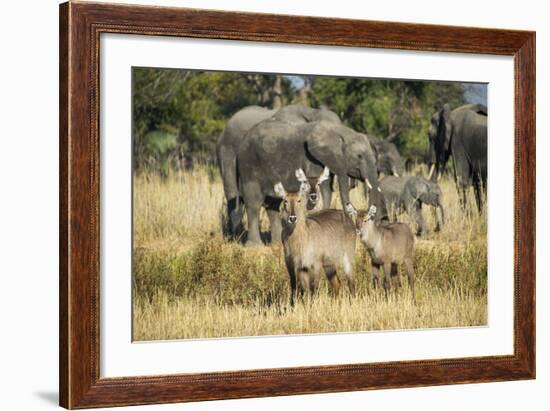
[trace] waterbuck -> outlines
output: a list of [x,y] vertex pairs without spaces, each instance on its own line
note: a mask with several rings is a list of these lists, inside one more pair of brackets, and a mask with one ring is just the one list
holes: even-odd
[[[333,295],[337,295],[340,288],[340,281],[337,274],[337,269],[342,269],[347,281],[350,293],[355,293],[355,285],[353,276],[356,233],[353,221],[343,210],[327,209],[307,214],[306,201],[309,185],[302,169],[297,169],[296,176],[301,183],[298,192],[287,192],[281,183],[277,183],[274,188],[275,193],[283,199],[282,222],[283,227],[282,238],[286,265],[290,277],[291,293],[291,306],[297,296],[303,297],[305,291],[309,290],[310,295],[314,295],[318,289],[320,278],[323,271],[329,281]],[[329,171],[326,167],[319,178],[318,184],[329,178]]]
[[384,280],[383,284],[386,296],[388,295],[392,273],[395,283],[399,284],[397,265],[404,262],[408,277],[408,281],[414,298],[414,270],[413,265],[414,237],[409,226],[403,223],[375,223],[376,206],[372,205],[368,211],[358,211],[356,218],[356,226],[361,241],[368,251],[371,258],[373,280],[373,287],[377,289],[379,278],[379,271],[382,266],[384,273]]

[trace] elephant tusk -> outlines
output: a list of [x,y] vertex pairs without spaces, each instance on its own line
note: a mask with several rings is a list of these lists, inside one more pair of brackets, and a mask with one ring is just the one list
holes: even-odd
[[368,188],[370,189],[374,188],[373,187],[369,181],[368,178],[365,178],[365,182]]
[[395,171],[393,171],[393,175],[396,177],[400,177],[400,175]]
[[427,179],[430,180],[431,180],[431,178],[435,169],[435,163],[432,163],[431,168],[430,166],[429,174]]

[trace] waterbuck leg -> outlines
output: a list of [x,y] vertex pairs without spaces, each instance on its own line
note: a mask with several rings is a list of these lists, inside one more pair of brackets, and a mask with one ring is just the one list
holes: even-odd
[[295,303],[295,300],[297,296],[297,286],[296,275],[293,264],[289,259],[285,259],[285,261],[289,275],[291,292],[290,303],[291,307],[294,307]]
[[353,256],[350,258],[346,253],[343,258],[343,271],[345,276],[348,287],[349,292],[351,296],[355,295],[355,290],[354,267],[354,261]]
[[391,276],[394,288],[397,289],[401,287],[401,280],[400,278],[398,269],[397,264],[393,263],[391,265]]
[[339,277],[335,273],[330,279],[330,281],[332,293],[333,296],[336,297],[339,295],[341,284]]
[[319,286],[320,279],[320,275],[317,273],[316,273],[312,276],[310,276],[310,293],[311,297],[314,297],[317,293]]
[[310,279],[308,271],[305,269],[302,268],[298,269],[297,277],[298,287],[298,292],[302,300],[303,300],[305,292],[310,290]]
[[380,265],[372,263],[371,267],[372,269],[372,285],[374,290],[376,290],[378,287],[379,279],[379,275]]
[[386,298],[388,298],[391,285],[391,263],[384,263],[383,267],[384,273],[384,279],[383,284]]
[[415,300],[414,283],[415,283],[413,262],[411,259],[407,259],[406,261],[405,259],[405,264],[407,272],[408,280],[410,288],[412,293],[413,299],[414,302]]
[[331,293],[334,297],[338,296],[341,284],[334,267],[329,266],[324,268],[326,276],[329,281],[330,285],[330,289]]

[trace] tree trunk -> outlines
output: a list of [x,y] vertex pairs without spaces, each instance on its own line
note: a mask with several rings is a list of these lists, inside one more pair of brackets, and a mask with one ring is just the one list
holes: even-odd
[[309,97],[311,90],[311,84],[309,83],[305,83],[303,87],[299,90],[299,99],[301,103],[305,106],[310,106],[309,101]]
[[276,75],[274,84],[272,89],[273,97],[273,109],[278,109],[282,108],[283,104],[282,87],[282,76],[280,75]]

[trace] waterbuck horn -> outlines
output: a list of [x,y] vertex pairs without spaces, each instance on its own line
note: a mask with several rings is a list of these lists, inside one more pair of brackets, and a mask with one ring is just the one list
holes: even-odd
[[325,166],[322,173],[318,179],[318,183],[320,184],[324,181],[328,179],[330,175],[330,171],[328,167]]
[[302,182],[303,183],[307,183],[307,178],[304,172],[301,168],[300,168],[296,170],[295,175],[298,181]]

